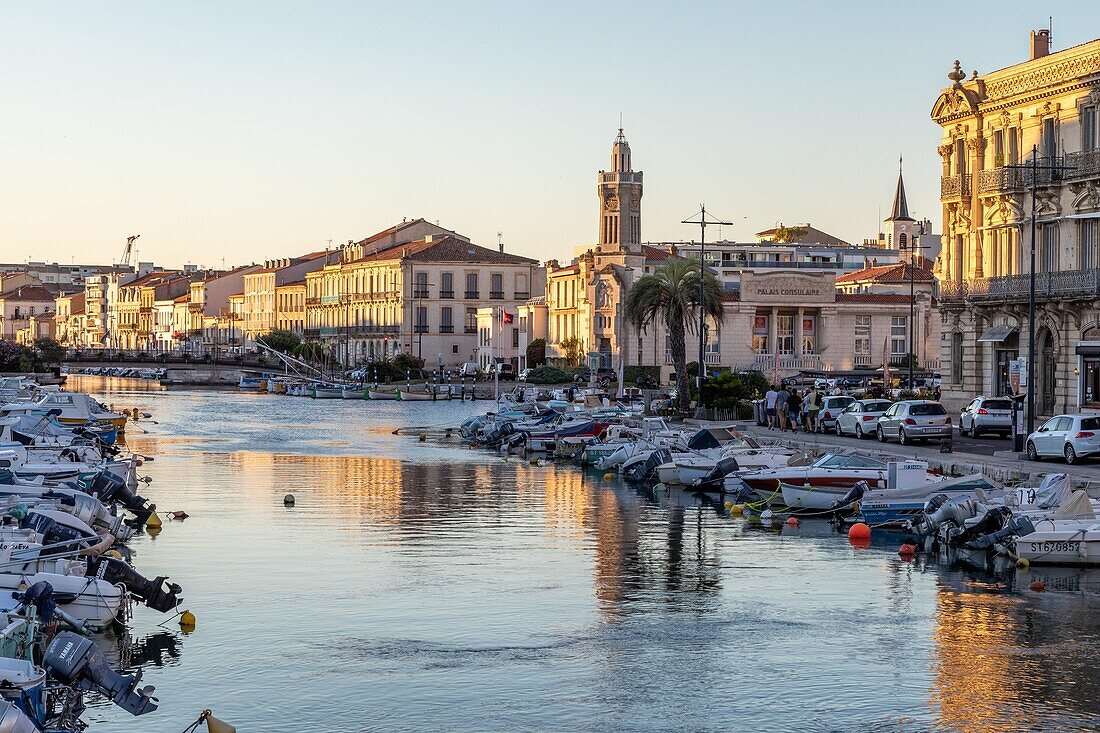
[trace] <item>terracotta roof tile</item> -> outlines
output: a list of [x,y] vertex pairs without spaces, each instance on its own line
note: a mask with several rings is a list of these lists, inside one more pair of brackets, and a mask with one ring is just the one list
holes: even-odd
[[416,241],[400,245],[363,257],[356,262],[383,261],[401,259],[408,259],[425,262],[473,262],[493,264],[537,265],[539,261],[484,247],[453,237],[446,236],[429,241]]
[[47,301],[51,303],[55,302],[56,296],[47,288],[40,285],[28,285],[17,287],[0,294],[0,299],[22,300],[33,301]]
[[889,284],[909,283],[911,272],[914,282],[927,283],[933,282],[934,277],[929,270],[918,266],[914,267],[906,263],[893,264],[868,268],[839,276],[834,280],[838,284],[869,282]]
[[893,293],[845,293],[837,292],[835,298],[835,303],[868,303],[891,304],[909,304],[909,297],[907,294]]

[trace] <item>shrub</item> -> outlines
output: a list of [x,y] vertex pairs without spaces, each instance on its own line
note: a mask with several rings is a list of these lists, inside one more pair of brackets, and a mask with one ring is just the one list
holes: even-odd
[[546,360],[546,343],[545,339],[539,338],[530,342],[527,347],[526,352],[527,364],[533,368],[545,364]]
[[629,365],[624,367],[623,374],[625,383],[629,385],[633,384],[643,377],[647,377],[651,379],[656,383],[660,383],[660,366]]
[[762,397],[768,388],[767,378],[761,372],[730,372],[726,371],[709,377],[703,383],[701,401],[706,407],[721,408],[736,408],[748,401]]
[[527,381],[534,384],[563,384],[572,380],[570,374],[556,367],[550,366],[541,366],[533,370],[528,376]]
[[416,357],[409,353],[403,353],[397,355],[393,360],[393,367],[399,375],[403,376],[407,374],[409,370],[415,371],[423,369],[424,365],[424,360]]

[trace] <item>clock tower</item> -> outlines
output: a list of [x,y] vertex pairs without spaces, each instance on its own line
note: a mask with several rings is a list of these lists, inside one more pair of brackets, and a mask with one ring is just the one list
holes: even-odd
[[640,208],[642,192],[642,172],[632,170],[630,148],[620,127],[612,149],[610,171],[600,171],[598,175],[598,191],[600,214],[599,250],[605,252],[637,249],[641,242],[640,217]]

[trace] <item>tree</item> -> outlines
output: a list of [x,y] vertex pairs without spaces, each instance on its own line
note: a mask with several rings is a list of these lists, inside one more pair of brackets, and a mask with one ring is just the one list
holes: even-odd
[[274,329],[259,337],[257,340],[275,351],[289,354],[294,352],[302,342],[299,336],[292,331],[280,329]]
[[526,355],[527,365],[532,368],[539,366],[545,363],[546,359],[545,353],[546,349],[546,342],[543,338],[538,338],[529,343],[526,350]]
[[410,353],[402,352],[393,359],[393,366],[399,376],[406,376],[409,370],[418,371],[424,368],[424,360],[416,357]]
[[573,366],[580,365],[584,356],[584,347],[583,343],[578,337],[574,336],[562,340],[559,344],[564,353],[564,358],[567,364]]
[[772,237],[768,241],[779,243],[790,243],[796,241],[807,233],[806,227],[797,226],[791,227],[786,227],[781,224],[774,230]]
[[625,306],[626,317],[638,330],[659,322],[666,328],[677,378],[677,390],[681,411],[687,412],[691,402],[686,360],[686,333],[695,331],[700,292],[700,277],[702,277],[704,312],[718,322],[722,318],[724,311],[722,286],[710,272],[701,274],[698,262],[674,256],[655,269],[652,274],[641,277],[628,291]]
[[45,365],[58,364],[64,358],[65,350],[57,340],[47,337],[38,337],[33,343],[35,353]]

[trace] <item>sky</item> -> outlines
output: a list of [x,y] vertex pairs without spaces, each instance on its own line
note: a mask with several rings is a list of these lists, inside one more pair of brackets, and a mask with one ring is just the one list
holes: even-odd
[[98,2],[0,3],[0,79],[5,111],[0,142],[0,261],[117,262],[128,234],[139,234],[139,258],[170,266],[236,264],[298,254],[370,235],[404,219],[423,217],[493,247],[500,231],[508,251],[541,259],[564,258],[597,238],[596,172],[608,165],[621,114],[635,169],[645,173],[641,231],[645,241],[681,241],[697,236],[697,229],[680,224],[703,204],[729,222],[721,237],[749,242],[760,229],[805,222],[852,242],[875,236],[891,204],[901,155],[911,213],[938,221],[939,129],[928,116],[954,59],[982,73],[1027,60],[1029,31],[1053,21],[1054,51],[1100,37],[1100,3],[1066,2],[827,2],[476,2]]

